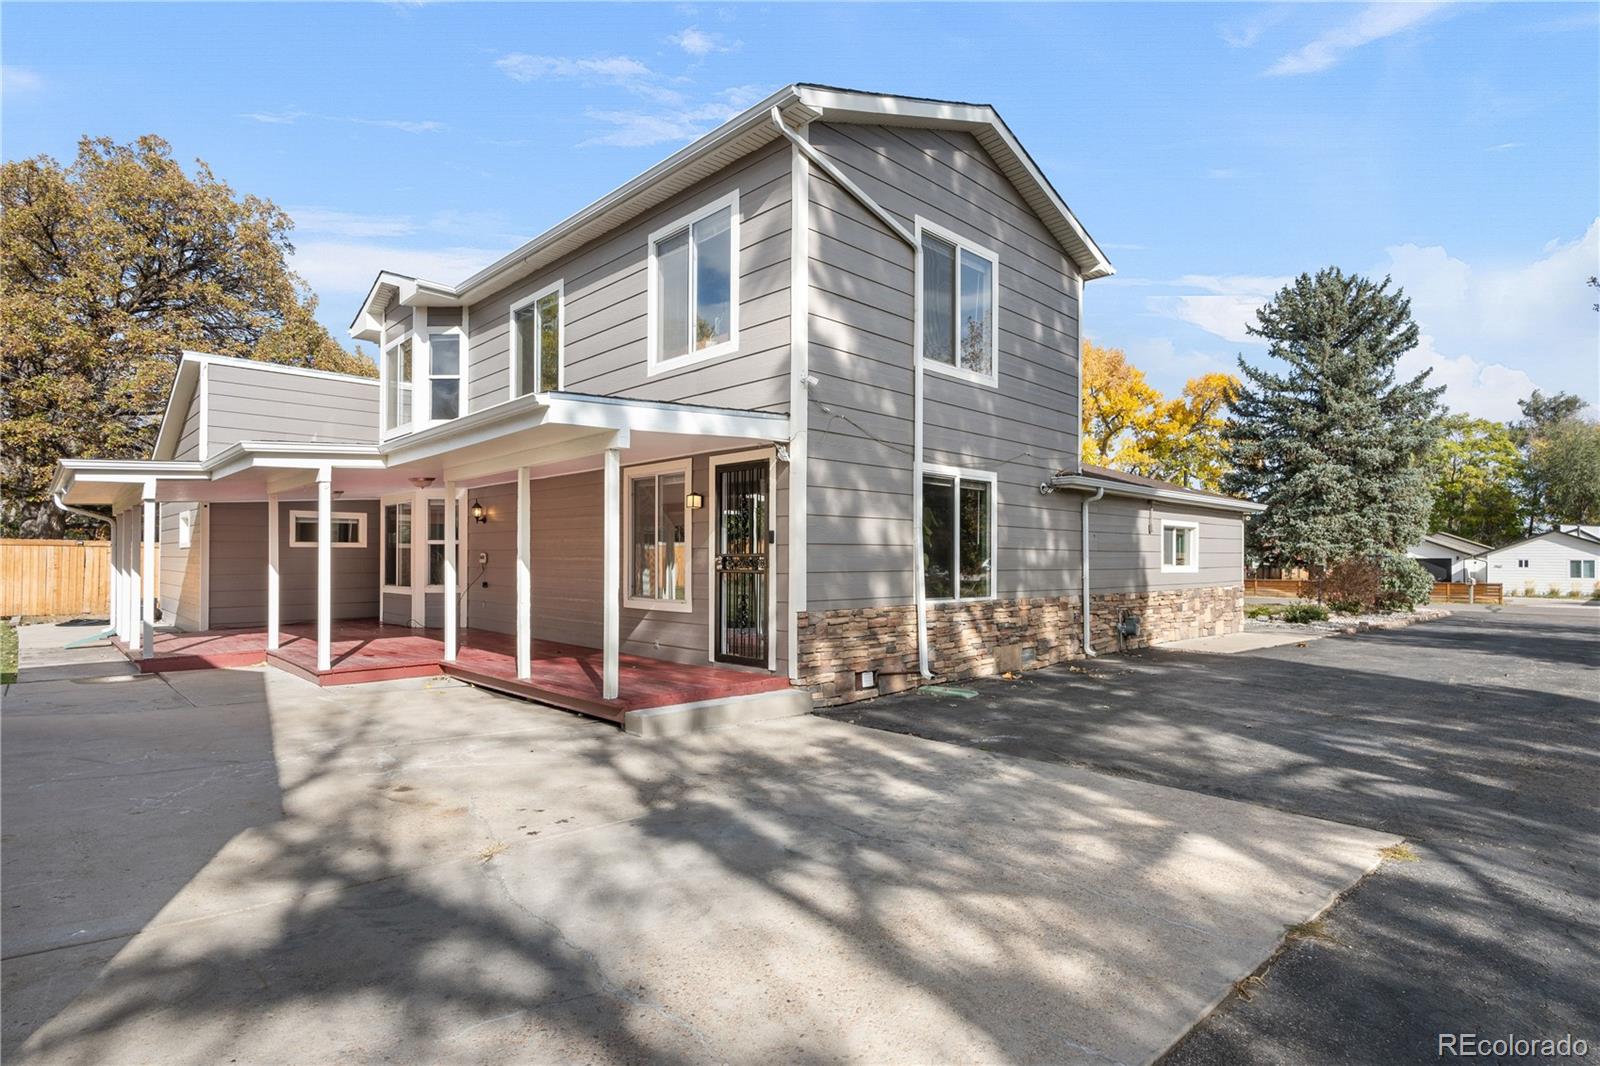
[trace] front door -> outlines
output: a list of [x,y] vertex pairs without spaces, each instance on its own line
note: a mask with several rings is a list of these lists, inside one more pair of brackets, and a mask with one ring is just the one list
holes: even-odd
[[769,524],[769,465],[763,460],[717,467],[714,549],[716,580],[715,658],[720,661],[761,666],[768,666]]

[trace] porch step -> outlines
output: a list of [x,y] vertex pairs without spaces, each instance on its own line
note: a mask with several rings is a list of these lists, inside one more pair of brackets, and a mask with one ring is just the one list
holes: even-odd
[[550,689],[532,683],[485,672],[457,663],[444,662],[440,664],[442,673],[468,684],[598,718],[619,724],[623,722],[624,710],[620,705]]

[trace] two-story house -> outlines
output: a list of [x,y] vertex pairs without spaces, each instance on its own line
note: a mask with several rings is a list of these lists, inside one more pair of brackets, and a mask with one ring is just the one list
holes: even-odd
[[[696,705],[731,717],[857,699],[921,682],[1041,666],[1098,650],[1235,630],[1242,624],[1243,519],[1256,505],[1080,463],[1080,322],[1086,282],[1112,274],[1110,262],[992,107],[793,84],[456,285],[382,272],[356,314],[351,335],[378,348],[376,381],[200,355],[184,355],[153,456],[138,462],[63,460],[56,487],[62,505],[111,507],[116,575],[112,616],[121,641],[150,668],[215,664],[230,645],[325,683],[393,676],[398,662],[609,716]],[[374,649],[398,639],[410,650],[384,658]]]

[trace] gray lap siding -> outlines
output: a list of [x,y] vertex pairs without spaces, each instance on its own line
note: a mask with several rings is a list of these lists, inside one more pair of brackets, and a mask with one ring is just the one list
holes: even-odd
[[[263,503],[215,503],[209,505],[210,540],[211,628],[221,628],[264,625],[266,621],[267,555],[267,505]],[[367,515],[367,547],[333,549],[332,586],[333,615],[337,619],[368,619],[378,617],[378,577],[379,543],[378,504],[370,501],[338,500],[335,511],[356,511]],[[316,619],[317,568],[315,547],[290,547],[290,511],[315,509],[314,501],[284,501],[279,502],[281,618],[284,623],[310,622]]]

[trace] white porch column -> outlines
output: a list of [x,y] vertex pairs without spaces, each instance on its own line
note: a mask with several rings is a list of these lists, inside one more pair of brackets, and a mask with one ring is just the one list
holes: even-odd
[[518,678],[525,680],[531,678],[532,610],[531,557],[531,487],[528,467],[518,467],[517,472],[516,517],[516,546],[517,558],[516,581],[516,673]]
[[619,663],[621,513],[620,488],[620,448],[606,448],[604,459],[604,490],[603,583],[602,587],[604,631],[603,674],[602,698],[609,700],[617,698]]
[[122,570],[121,553],[122,548],[121,517],[114,509],[109,527],[110,542],[108,551],[110,574],[110,602],[108,620],[109,629],[120,639],[122,633],[121,621],[122,607]]
[[332,607],[331,584],[332,541],[331,537],[332,503],[331,467],[321,467],[317,474],[318,523],[317,544],[317,668],[319,672],[331,669],[331,617]]
[[281,608],[280,540],[279,526],[280,518],[279,497],[272,493],[267,500],[268,544],[267,579],[267,633],[266,646],[269,651],[278,650],[280,646]]
[[140,637],[141,658],[149,658],[154,655],[154,627],[157,569],[156,555],[158,542],[157,523],[157,505],[155,500],[156,482],[152,479],[145,482],[142,504],[142,516],[143,534],[142,538],[141,575],[142,623]]
[[458,534],[457,527],[458,510],[455,485],[447,481],[445,485],[444,516],[443,607],[444,649],[443,659],[447,662],[454,662],[457,658],[458,644],[458,606],[460,594],[456,563]]

